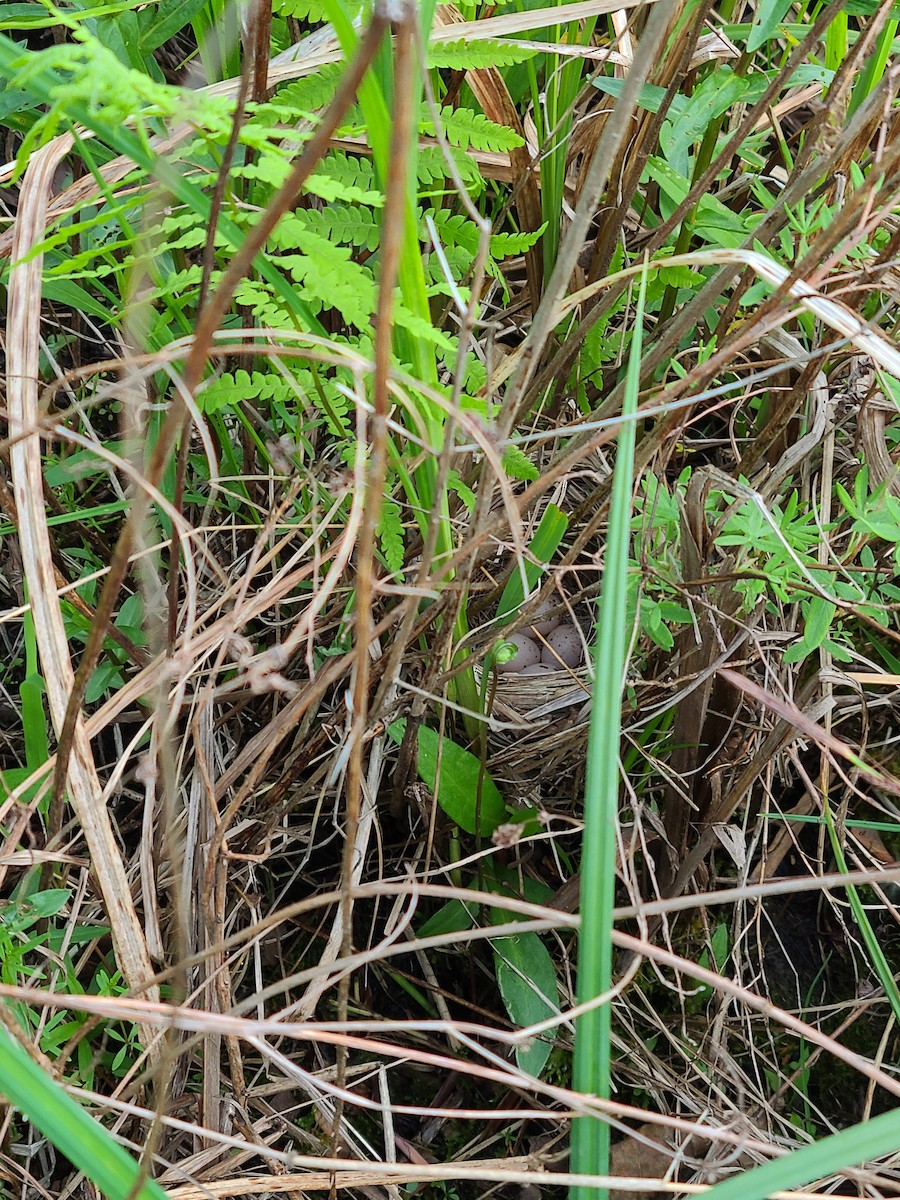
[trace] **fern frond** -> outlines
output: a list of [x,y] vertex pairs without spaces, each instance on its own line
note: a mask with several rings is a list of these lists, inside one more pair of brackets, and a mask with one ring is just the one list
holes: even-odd
[[296,373],[295,381],[298,393],[303,396],[309,407],[322,415],[326,427],[333,436],[342,439],[353,439],[353,428],[348,415],[351,409],[351,402],[340,389],[336,380],[330,377],[314,376],[311,370],[303,369]]
[[448,477],[448,488],[458,496],[470,514],[474,512],[477,498],[475,493],[460,477],[455,471],[450,471]]
[[243,368],[231,373],[224,373],[210,381],[197,395],[198,405],[203,412],[211,413],[250,399],[263,399],[285,401],[290,399],[293,393],[288,382],[280,376],[259,371],[249,372]]
[[344,68],[336,64],[326,64],[317,68],[314,72],[281,86],[258,111],[262,114],[271,112],[283,118],[284,113],[295,119],[298,113],[312,114],[325,107],[332,99]]
[[490,253],[495,260],[524,253],[534,245],[541,237],[546,227],[545,221],[535,232],[503,232],[491,235],[490,244]]
[[384,497],[376,529],[377,534],[386,565],[392,573],[398,572],[403,568],[405,550],[404,541],[404,533],[400,507],[394,500]]
[[537,51],[532,48],[522,46],[513,41],[484,39],[475,41],[450,41],[432,45],[428,49],[428,66],[463,71],[495,67],[501,67],[519,64],[535,56]]
[[355,188],[364,192],[378,192],[374,165],[371,160],[362,156],[333,152],[320,162],[316,169],[316,174],[323,176],[342,184],[348,188]]
[[[464,150],[471,149],[494,151],[507,151],[525,144],[523,139],[515,132],[490,120],[483,114],[467,109],[455,109],[445,105],[440,111],[443,132],[450,144]],[[427,134],[435,132],[430,112],[426,110],[420,120],[420,131]]]
[[[417,174],[419,183],[431,187],[442,184],[449,176],[449,169],[441,148],[437,146],[422,146],[419,150],[417,161]],[[474,160],[464,152],[451,146],[450,150],[457,172],[468,190],[473,197],[479,196],[485,187],[485,182]]]
[[294,231],[295,245],[302,253],[282,255],[278,261],[304,289],[304,298],[313,310],[334,309],[350,324],[361,330],[369,329],[369,319],[374,311],[376,300],[376,286],[374,278],[368,270],[354,261],[348,248],[336,245],[309,229],[297,227]]
[[504,452],[502,460],[504,469],[509,476],[514,479],[529,482],[536,480],[540,476],[537,469],[518,445],[508,445]]
[[299,210],[282,221],[272,235],[271,244],[280,248],[291,248],[294,244],[294,222],[300,227],[312,231],[336,244],[351,245],[371,252],[375,251],[380,243],[381,230],[379,221],[369,208],[350,204],[336,203],[323,210]]
[[415,336],[431,343],[447,354],[455,354],[456,346],[456,340],[449,337],[430,322],[414,314],[398,301],[395,305],[394,312],[394,323]]
[[424,216],[430,217],[443,247],[456,246],[466,251],[471,260],[477,253],[480,240],[480,231],[471,219],[465,213],[453,213],[446,209],[429,210]]
[[365,190],[357,185],[338,178],[331,177],[327,172],[317,171],[309,177],[306,183],[306,190],[329,203],[340,200],[346,203],[355,203],[367,205],[374,208],[381,207],[385,198],[379,190]]

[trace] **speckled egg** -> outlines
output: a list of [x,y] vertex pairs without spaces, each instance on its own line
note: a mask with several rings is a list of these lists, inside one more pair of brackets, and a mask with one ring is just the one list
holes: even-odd
[[519,674],[526,676],[538,675],[552,673],[553,667],[542,661],[523,669]]
[[510,673],[518,673],[541,662],[541,649],[530,637],[523,633],[517,633],[504,640],[516,647],[516,654],[506,662],[498,664],[498,671],[505,674]]
[[545,615],[555,606],[553,600],[549,600],[540,605],[530,626],[531,629],[545,637],[559,626],[561,619],[559,615],[548,617]]
[[565,667],[576,668],[582,665],[584,658],[583,646],[580,632],[572,625],[567,623],[558,625],[546,638],[548,644],[542,648],[541,661],[561,671]]

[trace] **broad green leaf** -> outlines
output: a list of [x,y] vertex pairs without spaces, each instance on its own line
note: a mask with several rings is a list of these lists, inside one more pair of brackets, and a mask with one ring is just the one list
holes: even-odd
[[45,279],[42,285],[42,294],[45,298],[67,306],[78,312],[95,317],[105,322],[109,322],[111,318],[109,308],[100,303],[85,289],[70,279]]
[[[520,934],[499,938],[493,942],[498,984],[507,1013],[514,1024],[525,1028],[559,1013],[556,971],[549,953],[538,935],[530,930]],[[550,1056],[552,1031],[535,1040],[530,1045],[517,1048],[516,1059],[519,1067],[533,1076],[539,1076]]]
[[[418,730],[418,769],[420,777],[435,794],[438,803],[447,816],[468,833],[489,836],[506,818],[506,806],[500,793],[490,776],[483,769],[480,760],[445,736],[441,739],[436,731],[421,725]],[[402,739],[405,728],[405,721],[398,721],[389,727],[388,733],[398,744]],[[440,754],[440,776],[439,787],[435,793],[439,750]]]
[[[528,548],[530,561],[525,564],[524,570],[528,585],[531,590],[544,571],[544,565],[550,562],[568,528],[568,517],[555,505],[549,504],[542,517],[537,530]],[[498,607],[497,620],[500,624],[507,624],[524,600],[521,573],[517,570],[511,576],[504,590]]]
[[815,596],[810,599],[806,608],[804,639],[812,650],[818,648],[826,638],[837,610],[835,605],[821,597]]
[[0,1093],[20,1112],[111,1200],[166,1200],[166,1193],[155,1181],[142,1178],[138,1164],[92,1115],[83,1109],[59,1084],[52,1080],[5,1028],[0,1027]]
[[30,908],[30,914],[34,920],[46,919],[59,913],[71,897],[71,892],[67,889],[45,889],[28,897],[28,904]]
[[747,52],[752,53],[759,49],[764,43],[777,34],[777,27],[784,19],[791,5],[791,0],[760,0],[754,21],[747,42]]
[[190,23],[208,1],[206,0],[162,0],[157,8],[153,19],[145,23],[141,31],[140,46],[145,53],[156,49]]
[[25,742],[26,760],[29,771],[34,771],[44,764],[49,756],[49,750],[42,698],[45,690],[43,678],[38,674],[33,674],[26,677],[19,686],[19,692],[22,705],[22,725]]
[[[640,89],[637,102],[638,106],[654,114],[658,112],[666,96],[666,89],[655,85],[645,84]],[[621,96],[626,80],[600,76],[592,81],[594,86],[606,93],[615,97]],[[677,117],[684,109],[687,103],[686,98],[680,95],[675,95],[669,108],[670,117]]]
[[425,938],[444,934],[460,932],[471,929],[475,918],[480,910],[480,905],[473,904],[468,906],[458,899],[452,899],[445,904],[417,929],[417,936]]

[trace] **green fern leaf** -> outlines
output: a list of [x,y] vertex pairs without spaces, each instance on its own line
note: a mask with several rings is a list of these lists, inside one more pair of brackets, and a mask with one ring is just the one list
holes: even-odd
[[304,289],[304,297],[313,309],[332,308],[338,311],[347,322],[359,329],[368,329],[370,316],[374,312],[376,299],[376,284],[370,272],[354,261],[348,248],[336,245],[309,229],[297,227],[294,232],[295,247],[302,253],[285,255],[278,260]]
[[535,480],[540,476],[536,467],[527,457],[520,447],[516,445],[508,445],[505,450],[503,456],[503,467],[507,474],[513,479],[530,482]]
[[[450,144],[464,150],[471,149],[491,151],[507,151],[525,144],[523,139],[515,132],[490,120],[483,114],[467,109],[454,109],[445,105],[440,111],[443,132]],[[420,122],[420,132],[433,135],[435,131],[430,112],[425,110]]]
[[232,167],[231,173],[233,177],[259,181],[269,185],[274,189],[279,188],[286,180],[292,167],[286,156],[270,147],[268,153],[264,153],[256,162]]
[[470,258],[474,258],[478,251],[480,239],[480,231],[471,219],[464,213],[453,213],[446,209],[430,210],[427,215],[433,222],[442,246],[457,246],[466,251]]
[[328,20],[328,4],[323,0],[273,0],[272,10],[273,14],[292,17],[315,24],[323,23]]
[[431,67],[461,71],[516,65],[534,57],[537,51],[529,47],[522,46],[512,41],[486,40],[445,42],[429,47],[427,64]]
[[546,227],[545,221],[535,232],[504,232],[492,235],[490,241],[490,254],[495,259],[500,259],[514,255],[523,254],[535,244],[541,237]]
[[385,498],[382,503],[376,530],[386,565],[392,573],[398,572],[403,568],[405,550],[403,532],[403,527],[399,505],[391,499]]
[[369,158],[341,153],[331,153],[316,167],[316,173],[343,184],[348,187],[353,187],[365,192],[374,192],[378,190],[373,162]]
[[[465,277],[472,265],[473,257],[470,252],[460,247],[451,245],[443,247],[443,255],[449,268],[452,279],[457,281]],[[429,255],[426,265],[427,275],[432,281],[437,294],[446,295],[453,294],[445,274],[444,268],[437,255]],[[458,284],[454,284],[462,295],[463,289]]]
[[381,231],[380,224],[370,209],[359,206],[336,203],[323,210],[300,210],[280,225],[273,236],[279,236],[283,224],[294,221],[337,244],[351,245],[372,252],[379,248]]
[[[449,176],[449,169],[441,148],[437,146],[421,146],[417,159],[417,175],[419,183],[428,187],[436,187],[442,185]],[[474,160],[463,151],[450,145],[450,153],[458,174],[472,196],[476,197],[482,193],[485,187],[485,182]]]
[[258,110],[260,114],[272,112],[283,121],[285,114],[294,119],[298,113],[313,114],[327,105],[332,98],[344,69],[336,64],[325,64],[308,75],[286,84],[277,90],[267,103]]
[[475,492],[465,484],[455,471],[451,471],[448,476],[448,488],[456,494],[470,513],[474,512],[477,498]]
[[327,173],[317,171],[308,178],[305,186],[307,191],[318,196],[327,202],[332,203],[338,200],[348,203],[354,202],[376,208],[382,206],[384,198],[382,192],[375,190],[365,190],[354,184],[342,179],[330,177]]
[[272,329],[296,329],[296,322],[288,312],[285,306],[275,299],[271,291],[263,285],[250,280],[244,279],[235,291],[235,298],[238,303],[248,309],[257,319],[260,325]]
[[201,412],[208,413],[217,412],[224,408],[238,405],[242,400],[250,398],[252,385],[250,374],[245,370],[239,370],[234,373],[225,373],[211,380],[197,395],[196,399]]
[[431,343],[446,353],[454,353],[456,348],[456,342],[434,326],[431,322],[412,313],[401,303],[397,302],[394,307],[394,323],[410,332],[415,336]]
[[334,436],[341,439],[351,439],[354,433],[348,415],[351,409],[351,402],[339,388],[336,380],[319,374],[315,378],[310,370],[304,369],[296,373],[296,388],[298,393],[303,396],[310,407],[321,413],[328,431]]

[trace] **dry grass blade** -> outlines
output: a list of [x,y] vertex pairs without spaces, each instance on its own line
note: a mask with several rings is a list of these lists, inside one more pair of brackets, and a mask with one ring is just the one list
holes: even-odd
[[[13,484],[19,522],[20,545],[53,723],[59,736],[63,726],[74,676],[54,578],[44,502],[40,436],[41,421],[38,405],[38,366],[42,255],[27,257],[44,236],[48,195],[56,165],[71,147],[72,139],[60,139],[32,156],[23,182],[14,234],[15,264],[10,275],[7,354],[8,390]],[[105,904],[118,960],[129,986],[137,993],[157,1000],[158,990],[145,986],[154,973],[141,923],[134,906],[128,879],[106,807],[84,721],[79,714],[74,725],[74,739],[67,781],[71,800],[88,845],[92,863]]]

